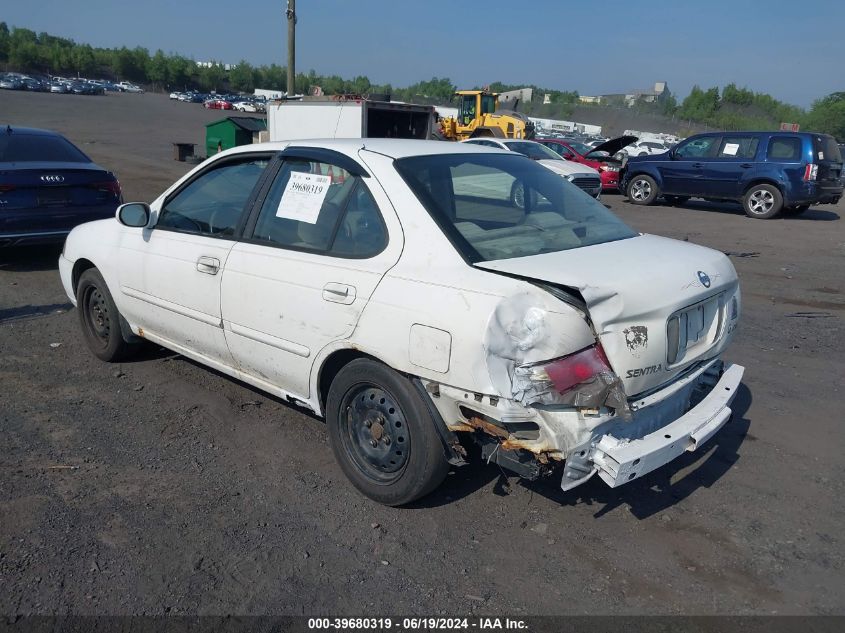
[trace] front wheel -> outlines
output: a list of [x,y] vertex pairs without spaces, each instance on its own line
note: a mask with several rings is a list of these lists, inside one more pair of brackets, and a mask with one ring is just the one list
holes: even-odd
[[82,331],[89,348],[99,359],[108,362],[116,362],[130,355],[136,346],[126,341],[123,336],[120,324],[121,316],[102,276],[96,268],[90,268],[82,273],[76,290],[77,306]]
[[344,366],[332,382],[326,404],[326,418],[330,442],[335,456],[345,475],[360,492],[377,502],[392,506],[404,505],[424,496],[436,488],[445,478],[449,467],[440,438],[435,427],[436,423],[421,396],[408,379],[382,364],[369,359],[357,359]]
[[759,184],[751,186],[743,198],[743,208],[745,212],[749,217],[757,219],[768,219],[776,217],[782,211],[783,201],[781,193],[775,186],[767,184]]
[[654,179],[646,175],[636,175],[631,178],[627,188],[627,195],[629,199],[633,204],[642,205],[648,205],[653,204],[660,192]]

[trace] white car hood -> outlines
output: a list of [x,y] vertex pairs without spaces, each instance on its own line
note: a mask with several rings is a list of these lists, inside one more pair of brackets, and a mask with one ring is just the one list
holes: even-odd
[[[563,251],[526,257],[475,263],[477,267],[576,289],[585,301],[597,335],[614,369],[621,379],[630,397],[666,383],[697,361],[715,356],[725,345],[732,327],[725,326],[726,304],[737,290],[738,282],[733,265],[723,253],[702,246],[651,235],[640,235],[633,238]],[[717,330],[716,318],[722,326],[712,345],[703,345],[699,351],[684,358],[684,362],[671,367],[667,365],[667,320],[683,308],[717,297],[721,312],[713,320],[713,329]]]
[[550,159],[542,159],[537,162],[547,168],[563,176],[581,175],[600,176],[598,171],[588,166],[570,161]]

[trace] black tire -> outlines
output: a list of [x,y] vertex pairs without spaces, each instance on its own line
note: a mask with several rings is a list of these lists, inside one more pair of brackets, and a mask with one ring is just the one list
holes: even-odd
[[781,193],[775,186],[763,183],[754,185],[748,189],[742,200],[743,208],[747,216],[757,219],[770,219],[775,217],[781,212],[783,205],[783,201]]
[[641,173],[631,177],[628,184],[626,193],[631,203],[639,205],[652,205],[660,194],[660,192],[654,179]]
[[681,205],[687,202],[691,198],[688,196],[664,195],[663,197],[667,204],[675,206]]
[[805,205],[800,205],[788,207],[785,207],[784,210],[787,213],[791,215],[797,215],[803,213],[809,209],[811,205],[807,204],[803,204]]
[[357,359],[344,366],[331,383],[326,402],[326,418],[330,442],[336,459],[347,478],[361,493],[379,503],[392,506],[404,505],[424,496],[441,484],[449,469],[442,442],[425,402],[409,380],[381,363],[368,359]]
[[76,290],[77,306],[81,329],[89,349],[100,359],[107,362],[116,362],[125,358],[137,349],[137,346],[127,342],[123,336],[120,322],[121,316],[102,276],[96,268],[90,268],[82,273]]

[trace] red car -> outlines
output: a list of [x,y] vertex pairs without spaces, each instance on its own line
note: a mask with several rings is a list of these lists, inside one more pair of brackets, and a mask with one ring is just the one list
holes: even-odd
[[618,191],[619,185],[619,173],[623,161],[613,156],[623,148],[639,139],[634,136],[622,136],[610,140],[594,148],[579,142],[555,138],[538,138],[534,139],[561,155],[564,159],[587,165],[599,171],[602,183],[602,190]]
[[234,106],[230,102],[223,99],[210,99],[203,102],[204,107],[208,109],[213,109],[232,110]]

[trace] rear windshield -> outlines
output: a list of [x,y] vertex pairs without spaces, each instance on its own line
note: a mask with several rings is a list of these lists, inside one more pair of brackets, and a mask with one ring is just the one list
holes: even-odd
[[0,134],[0,162],[38,162],[42,161],[57,162],[75,162],[86,163],[90,162],[87,156],[64,138],[56,136],[21,134],[12,132],[12,134]]
[[838,162],[842,162],[842,156],[838,145],[833,137],[820,135],[814,137],[814,143],[816,155],[814,159]]
[[515,155],[473,154],[440,155],[402,158],[394,163],[401,176],[465,259],[472,262],[487,261],[528,256],[571,249],[629,238],[638,235],[601,204],[565,179],[534,161]]

